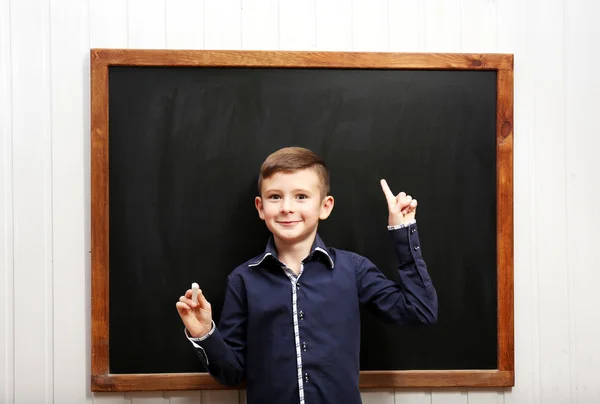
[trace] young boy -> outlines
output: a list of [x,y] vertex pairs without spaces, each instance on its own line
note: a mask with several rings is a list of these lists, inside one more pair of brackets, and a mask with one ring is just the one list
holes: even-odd
[[229,276],[223,308],[218,327],[212,321],[210,304],[200,290],[197,301],[191,301],[192,291],[188,289],[176,304],[187,335],[210,374],[223,385],[235,385],[246,379],[247,404],[336,403],[352,404],[361,402],[359,387],[360,305],[391,322],[403,325],[433,324],[437,316],[437,297],[421,254],[415,218],[417,202],[403,192],[394,197],[385,180],[380,181],[389,208],[388,229],[399,260],[400,285],[388,280],[368,259],[351,252],[327,247],[317,233],[318,223],[330,216],[335,201],[329,194],[329,173],[324,161],[311,151],[303,148],[293,147],[279,150],[269,156],[262,165],[255,204],[259,215],[272,234],[263,253],[239,266]]

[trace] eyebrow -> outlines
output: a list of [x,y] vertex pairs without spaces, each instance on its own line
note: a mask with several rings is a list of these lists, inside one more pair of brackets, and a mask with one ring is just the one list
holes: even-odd
[[[312,192],[306,189],[298,188],[291,191],[293,193],[300,193],[298,192],[306,193],[310,193]],[[274,188],[269,188],[265,190],[264,193],[277,192],[282,192],[281,190]]]

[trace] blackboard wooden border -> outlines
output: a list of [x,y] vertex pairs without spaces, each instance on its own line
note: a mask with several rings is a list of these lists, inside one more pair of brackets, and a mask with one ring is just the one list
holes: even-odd
[[135,391],[170,390],[226,389],[205,373],[150,374],[109,374],[109,167],[108,160],[109,120],[108,66],[188,66],[235,67],[393,69],[441,70],[493,70],[497,72],[496,150],[497,154],[497,224],[498,368],[494,370],[370,371],[361,371],[360,388],[506,387],[514,385],[514,342],[513,229],[513,54],[391,53],[267,51],[224,51],[91,49],[91,280],[92,357],[91,362],[91,391]]

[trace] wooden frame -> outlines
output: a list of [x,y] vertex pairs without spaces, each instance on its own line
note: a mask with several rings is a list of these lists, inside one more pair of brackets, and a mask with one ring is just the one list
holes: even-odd
[[491,387],[514,386],[514,325],[513,256],[513,55],[505,54],[350,53],[340,52],[236,51],[191,51],[91,49],[91,219],[92,273],[91,297],[92,301],[92,354],[91,391],[106,391],[182,390],[193,389],[226,389],[207,374],[186,373],[170,374],[109,374],[109,244],[108,87],[108,66],[189,66],[347,68],[409,69],[432,70],[497,70],[497,117],[496,121],[497,175],[497,226],[498,368],[494,370],[395,371],[361,371],[360,388],[441,387]]

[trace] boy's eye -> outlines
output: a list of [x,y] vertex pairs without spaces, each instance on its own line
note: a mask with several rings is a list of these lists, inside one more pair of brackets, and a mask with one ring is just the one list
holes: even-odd
[[269,196],[269,199],[280,199],[280,196],[278,195],[273,195]]
[[299,199],[306,199],[307,197],[306,195],[302,194],[301,194],[296,197]]

